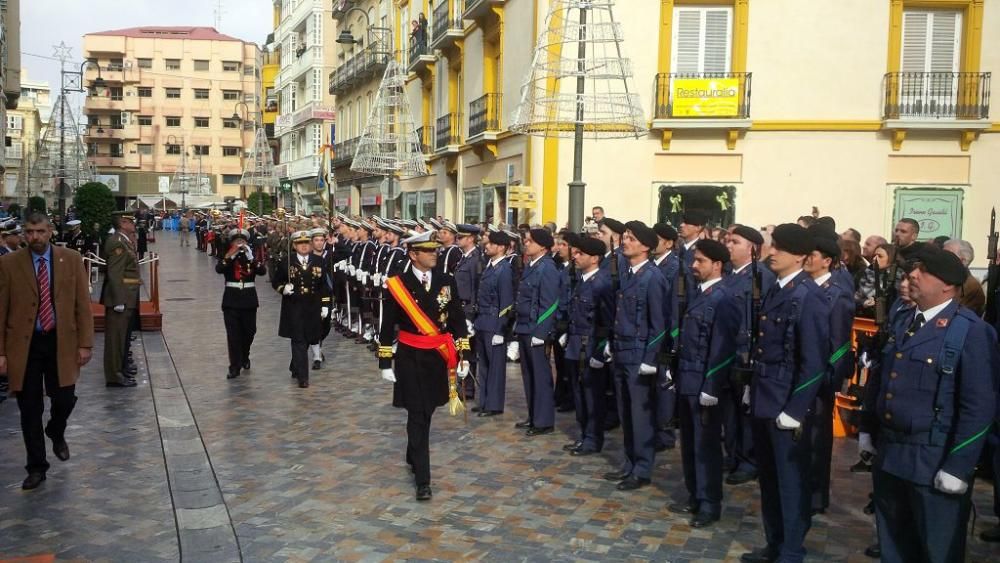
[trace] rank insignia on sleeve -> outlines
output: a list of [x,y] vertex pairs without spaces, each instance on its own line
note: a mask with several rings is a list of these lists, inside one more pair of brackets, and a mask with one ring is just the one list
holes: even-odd
[[949,319],[945,318],[941,318],[936,321],[936,327],[939,328],[946,328],[949,323]]
[[114,250],[115,254],[118,255],[122,254],[124,251],[124,249],[120,247],[119,247]]

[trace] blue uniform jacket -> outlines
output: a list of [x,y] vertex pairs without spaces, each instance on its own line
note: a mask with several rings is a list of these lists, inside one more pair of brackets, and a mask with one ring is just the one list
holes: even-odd
[[498,262],[496,266],[490,267],[488,263],[479,282],[476,303],[477,314],[474,323],[474,328],[478,331],[484,331],[494,333],[505,333],[508,321],[512,314],[514,297],[512,280],[512,268],[509,260],[503,259]]
[[719,281],[705,291],[697,293],[688,307],[681,324],[679,348],[678,373],[674,374],[677,390],[681,395],[696,396],[703,392],[714,397],[719,397],[722,389],[729,386],[728,375],[732,366],[736,364],[736,338],[740,325],[740,300],[723,281]]
[[612,350],[616,364],[641,364],[656,365],[661,343],[666,335],[666,329],[663,303],[666,298],[666,282],[660,270],[651,262],[646,261],[636,274],[630,274],[629,267],[621,272],[621,285],[615,298]]
[[458,296],[463,306],[467,319],[473,319],[481,268],[482,255],[479,248],[475,248],[467,255],[462,255],[454,269],[454,275],[458,292]]
[[[752,265],[749,264],[740,271],[724,277],[722,283],[726,284],[732,294],[739,299],[741,311],[740,326],[737,338],[737,352],[742,360],[750,359],[750,338],[752,307]],[[774,274],[760,262],[757,266],[761,276],[761,298],[776,282]]]
[[826,375],[829,356],[829,305],[817,286],[805,272],[801,272],[780,289],[775,285],[765,293],[759,317],[759,329],[757,347],[753,354],[756,360],[751,385],[751,415],[756,418],[775,418],[782,412],[803,423],[813,404],[821,383]]
[[527,334],[540,339],[548,339],[555,329],[556,315],[562,293],[562,278],[550,256],[542,255],[534,265],[526,264],[519,284],[514,308],[516,315],[514,333],[518,335]]
[[568,296],[566,311],[567,327],[567,340],[565,357],[570,360],[592,357],[598,349],[599,340],[596,334],[596,326],[599,319],[610,317],[611,280],[607,271],[598,269],[596,273],[585,281],[579,279],[572,294]]
[[852,332],[855,308],[853,289],[849,286],[844,287],[842,279],[832,276],[819,287],[821,293],[830,305],[829,332],[830,344],[829,371],[830,381],[834,386],[838,386],[851,375],[855,367],[851,351],[852,343]]
[[657,266],[663,275],[666,283],[666,289],[664,303],[664,321],[665,325],[668,329],[668,333],[664,338],[661,348],[664,350],[673,350],[673,330],[676,326],[675,312],[674,310],[676,303],[676,281],[680,271],[680,260],[676,251],[671,251],[671,253],[665,258]]
[[[916,314],[902,315],[893,327],[894,333],[884,350],[880,367],[867,386],[866,404],[875,406],[875,416],[865,419],[862,430],[877,436],[876,468],[920,485],[932,486],[935,474],[941,470],[968,482],[972,475],[986,437],[992,428],[997,400],[996,372],[999,365],[996,331],[972,312],[954,301],[904,342],[905,332]],[[954,374],[943,374],[938,367],[945,336],[956,315],[964,317],[971,323]],[[935,413],[935,397],[942,410]]]

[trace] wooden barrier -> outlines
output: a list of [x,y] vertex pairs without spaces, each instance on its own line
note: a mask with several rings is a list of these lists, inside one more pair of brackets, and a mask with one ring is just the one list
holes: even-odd
[[837,392],[835,397],[834,422],[834,437],[842,437],[856,433],[860,422],[861,402],[857,397],[864,388],[868,378],[869,372],[868,368],[861,367],[857,361],[859,346],[861,340],[874,337],[878,328],[874,319],[855,317],[852,329],[852,342],[853,358],[855,358],[854,372],[849,380],[845,382],[844,388]]
[[[160,331],[162,327],[162,315],[160,311],[159,294],[159,259],[157,255],[151,254],[151,258],[139,267],[148,266],[148,276],[143,278],[144,282],[148,289],[149,299],[145,300],[140,299],[139,305],[140,331]],[[103,332],[105,327],[105,307],[98,302],[91,302],[91,308],[94,319],[95,332]]]

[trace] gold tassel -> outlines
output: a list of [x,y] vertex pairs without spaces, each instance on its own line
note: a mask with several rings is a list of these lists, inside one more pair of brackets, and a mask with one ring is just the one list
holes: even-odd
[[449,369],[448,375],[449,389],[449,394],[448,409],[451,416],[456,416],[465,411],[465,407],[458,395],[458,389],[457,374],[455,369]]

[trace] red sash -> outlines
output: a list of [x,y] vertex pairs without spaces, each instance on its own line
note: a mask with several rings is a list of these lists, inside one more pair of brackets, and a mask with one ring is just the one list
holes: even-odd
[[458,356],[454,341],[450,333],[440,333],[435,324],[420,307],[412,295],[403,283],[400,276],[395,276],[386,280],[386,286],[392,296],[421,333],[420,335],[403,331],[399,332],[399,342],[418,349],[434,349],[440,354],[447,364],[448,369],[455,369],[458,364]]

